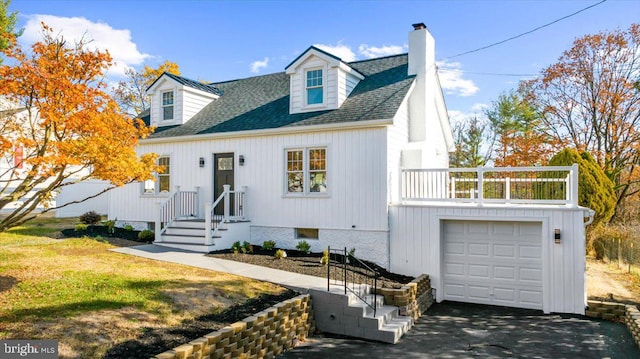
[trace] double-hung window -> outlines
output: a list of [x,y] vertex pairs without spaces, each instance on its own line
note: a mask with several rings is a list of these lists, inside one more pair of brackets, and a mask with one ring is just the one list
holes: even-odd
[[306,73],[306,85],[307,101],[307,105],[311,105],[322,104],[324,99],[323,90],[323,69],[316,69],[314,70],[308,70]]
[[306,148],[290,149],[286,150],[286,194],[299,194],[322,193],[327,192],[327,149],[322,147],[315,147],[313,148]]
[[162,95],[162,102],[163,120],[173,120],[174,118],[174,95],[173,91],[169,91],[167,92],[163,92]]
[[158,165],[164,168],[162,171],[155,174],[155,180],[148,180],[144,182],[144,194],[148,195],[152,195],[162,193],[169,193],[171,190],[171,174],[170,157],[166,156],[158,158]]

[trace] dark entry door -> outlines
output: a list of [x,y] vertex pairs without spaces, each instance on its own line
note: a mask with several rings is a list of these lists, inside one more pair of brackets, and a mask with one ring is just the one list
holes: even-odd
[[[221,154],[214,154],[214,202],[224,191],[223,186],[226,184],[230,185],[232,191],[234,188],[234,153],[223,153]],[[224,215],[224,206],[222,202],[213,210],[216,215]],[[230,196],[230,215],[234,215],[234,200],[233,196]]]

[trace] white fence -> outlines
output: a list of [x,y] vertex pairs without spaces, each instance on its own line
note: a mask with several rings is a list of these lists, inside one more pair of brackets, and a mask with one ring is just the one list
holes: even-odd
[[482,168],[423,169],[402,169],[402,202],[421,201],[435,201],[489,203],[552,204],[578,207],[578,165],[571,166]]

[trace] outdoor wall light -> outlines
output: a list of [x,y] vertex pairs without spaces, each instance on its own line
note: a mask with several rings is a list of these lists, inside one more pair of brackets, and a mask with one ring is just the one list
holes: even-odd
[[200,157],[199,160],[199,167],[203,168],[205,165],[205,161],[204,157]]
[[244,156],[242,155],[240,155],[239,158],[239,164],[240,166],[244,166],[245,160]]
[[555,244],[560,244],[561,242],[561,238],[560,229],[554,229],[554,238]]

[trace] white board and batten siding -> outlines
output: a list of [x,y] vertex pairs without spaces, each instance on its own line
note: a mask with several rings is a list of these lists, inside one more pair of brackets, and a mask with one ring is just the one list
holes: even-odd
[[[441,203],[437,205],[394,205],[390,207],[390,268],[392,272],[410,275],[429,274],[436,292],[436,301],[450,300],[542,309],[545,313],[554,312],[584,314],[586,302],[585,277],[584,209],[557,207],[480,207]],[[561,243],[555,244],[554,229],[560,229]],[[511,231],[511,236],[501,233]]]
[[[144,143],[139,146],[139,153],[153,152],[171,157],[171,186],[180,185],[182,190],[188,191],[200,186],[202,198],[200,211],[204,211],[204,202],[212,201],[213,167],[213,153],[234,153],[235,169],[235,187],[247,186],[246,216],[251,220],[252,226],[302,228],[346,229],[358,231],[388,231],[387,210],[386,163],[378,160],[386,157],[386,128],[379,128],[327,131],[308,133],[219,138],[197,141],[166,143]],[[285,149],[326,147],[328,159],[328,194],[317,196],[291,196],[285,194]],[[141,184],[130,184],[111,193],[110,214],[122,219],[150,222],[155,220],[155,203],[164,200],[166,196],[143,196]],[[238,155],[244,156],[245,164],[241,167],[238,162]],[[199,167],[199,157],[205,158],[205,167]]]

